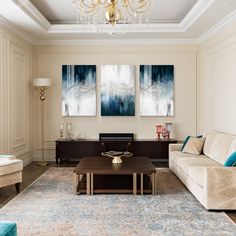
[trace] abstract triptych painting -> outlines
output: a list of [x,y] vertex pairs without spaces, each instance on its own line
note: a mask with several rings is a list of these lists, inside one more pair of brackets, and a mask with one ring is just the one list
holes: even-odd
[[[101,116],[135,116],[135,65],[101,65]],[[174,116],[174,65],[140,65],[140,116]],[[96,116],[96,65],[62,65],[62,112],[63,116]]]
[[101,116],[135,116],[135,66],[131,65],[102,65],[101,70]]
[[63,116],[96,116],[96,65],[63,65],[62,68],[62,112]]
[[140,68],[140,116],[173,116],[174,114],[174,65],[141,65]]

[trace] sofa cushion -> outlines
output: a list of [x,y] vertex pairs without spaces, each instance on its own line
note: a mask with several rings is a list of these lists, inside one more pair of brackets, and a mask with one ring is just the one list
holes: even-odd
[[212,159],[222,164],[222,166],[228,157],[229,150],[231,146],[232,142],[234,142],[235,139],[236,141],[236,137],[228,134],[214,132],[207,135],[206,138],[204,147],[203,151],[205,155],[206,155]]
[[19,171],[21,171],[23,168],[23,161],[18,159],[14,159],[16,160],[1,160],[0,163],[0,176],[12,173]]
[[199,155],[187,153],[183,153],[182,151],[173,151],[169,153],[169,158],[173,160],[174,162],[178,162],[176,161],[180,158],[186,158],[190,157],[199,158],[204,158],[207,156],[203,155]]
[[0,235],[3,236],[17,236],[17,228],[16,223],[7,221],[4,221],[0,222]]
[[229,156],[224,164],[224,166],[229,167],[235,166],[236,168],[236,152],[234,152]]
[[[192,136],[187,136],[184,141],[182,146],[181,150],[182,152],[185,146],[188,142],[191,137],[194,137]],[[204,136],[200,135],[198,136],[195,137],[197,138],[201,138]]]
[[201,186],[203,186],[203,171],[204,167],[210,167],[210,166],[214,167],[218,166],[222,166],[221,164],[211,159],[204,155],[196,155],[192,154],[184,153],[180,151],[174,151],[170,152],[170,161],[176,165],[180,168],[197,183]]
[[203,171],[205,167],[213,167],[222,166],[222,165],[215,161],[205,156],[206,157],[198,158],[193,157],[191,158],[180,158],[177,163],[178,163],[178,166],[186,173],[196,182],[201,186],[203,186]]
[[236,150],[236,138],[232,140],[234,141],[231,142],[230,148],[229,146],[228,156],[227,154],[228,157],[233,154]]
[[182,151],[186,153],[196,154],[197,155],[201,154],[203,147],[205,138],[202,138],[190,137],[183,150]]

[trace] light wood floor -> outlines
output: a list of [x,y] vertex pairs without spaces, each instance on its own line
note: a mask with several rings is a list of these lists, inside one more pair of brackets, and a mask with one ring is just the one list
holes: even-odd
[[[23,173],[23,181],[21,185],[21,190],[25,189],[28,186],[35,180],[51,167],[60,167],[65,166],[67,167],[72,166],[72,167],[76,165],[76,163],[57,164],[53,162],[50,163],[50,165],[43,167],[36,166],[36,162],[32,162],[24,168]],[[0,208],[2,207],[13,198],[17,195],[16,191],[14,186],[6,186],[8,187],[0,188]],[[236,224],[236,211],[227,211],[226,213]],[[168,163],[153,163],[158,167],[167,167]]]

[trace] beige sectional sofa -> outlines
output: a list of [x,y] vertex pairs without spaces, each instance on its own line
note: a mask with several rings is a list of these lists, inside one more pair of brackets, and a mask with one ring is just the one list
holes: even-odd
[[205,141],[202,155],[194,155],[181,152],[182,144],[170,144],[169,149],[169,166],[171,169],[206,209],[217,210],[236,210],[236,167],[224,167],[224,163],[229,156],[236,150],[236,136],[217,132],[212,132],[207,135]]

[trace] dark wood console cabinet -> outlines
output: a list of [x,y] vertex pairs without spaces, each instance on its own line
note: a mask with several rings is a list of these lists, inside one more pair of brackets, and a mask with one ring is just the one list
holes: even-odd
[[[56,162],[60,161],[61,162],[68,160],[73,161],[78,161],[85,156],[97,156],[101,155],[102,150],[102,146],[100,141],[96,140],[95,141],[89,140],[56,140]],[[177,143],[177,141],[172,139],[170,140],[159,140],[161,141],[155,140],[135,140],[133,141],[129,151],[133,152],[134,156],[147,156],[154,161],[168,161],[168,147],[170,143]]]

